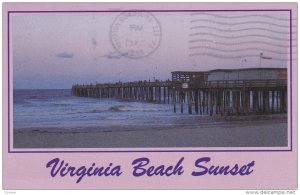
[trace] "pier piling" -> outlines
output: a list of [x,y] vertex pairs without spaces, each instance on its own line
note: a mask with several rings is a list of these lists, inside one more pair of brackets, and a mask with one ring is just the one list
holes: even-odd
[[[108,98],[163,104],[173,104],[173,112],[177,113],[177,105],[179,104],[181,113],[186,112],[193,115],[193,109],[195,114],[206,115],[235,115],[255,113],[259,114],[264,113],[283,113],[287,112],[287,77],[280,77],[287,69],[266,68],[261,69],[254,69],[224,70],[216,70],[204,72],[188,72],[180,71],[172,72],[172,80],[161,81],[157,80],[153,81],[146,81],[107,83],[91,85],[72,85],[72,94],[81,97]],[[259,71],[268,72],[271,77],[263,77],[255,78]],[[235,80],[234,76],[236,71],[239,71],[239,78]]]

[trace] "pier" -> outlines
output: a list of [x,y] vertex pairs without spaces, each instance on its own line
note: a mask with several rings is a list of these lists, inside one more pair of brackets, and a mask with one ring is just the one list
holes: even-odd
[[256,114],[283,113],[287,112],[287,68],[248,68],[244,69],[221,69],[197,72],[193,71],[173,71],[171,80],[159,81],[161,80],[151,81],[145,81],[106,83],[91,85],[81,85],[77,84],[72,86],[72,94],[81,97],[106,98],[113,98],[130,101],[139,101],[153,103],[168,104],[172,104],[174,112],[205,115],[227,115]]

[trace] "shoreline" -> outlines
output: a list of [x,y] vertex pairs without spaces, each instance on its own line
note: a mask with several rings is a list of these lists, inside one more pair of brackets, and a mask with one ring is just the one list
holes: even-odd
[[228,116],[220,118],[210,117],[200,120],[191,119],[185,123],[178,122],[174,124],[168,124],[162,125],[158,124],[146,125],[142,124],[130,125],[91,126],[73,127],[35,127],[14,129],[14,148],[128,148],[151,147],[276,147],[287,146],[287,119],[286,114],[277,114],[273,115],[259,115],[237,116]]

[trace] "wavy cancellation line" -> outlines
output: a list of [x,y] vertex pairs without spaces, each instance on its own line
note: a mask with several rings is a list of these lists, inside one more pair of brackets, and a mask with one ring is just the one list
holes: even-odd
[[[246,25],[253,24],[259,24],[268,25],[284,28],[290,28],[290,27],[289,23],[288,25],[282,25],[270,22],[262,21],[252,21],[238,22],[234,22],[236,23],[232,22],[233,23],[216,21],[209,19],[194,19],[190,21],[191,23],[198,22],[208,22],[217,24],[222,25],[233,25],[231,26],[238,25],[243,25],[248,24]],[[292,25],[292,27],[297,27],[297,25]]]
[[[278,31],[267,28],[253,27],[249,28],[235,29],[228,29],[228,30],[221,28],[213,27],[205,25],[199,25],[201,26],[196,26],[190,27],[190,30],[201,29],[207,29],[214,30],[222,32],[239,32],[255,30],[261,31],[265,31],[279,34],[282,34],[289,35],[290,33],[288,28],[288,31]],[[294,34],[298,32],[292,32]]]
[[[260,56],[259,54],[255,55],[236,55],[232,56],[226,55],[220,55],[212,53],[202,52],[198,53],[193,53],[189,55],[190,57],[197,56],[208,56],[217,58],[226,59],[237,59],[246,58],[255,57],[259,58]],[[286,59],[282,58],[272,57],[272,60],[283,61],[287,61],[291,60],[288,58],[284,58]],[[295,58],[291,59],[293,60],[293,61],[298,59]]]
[[[235,19],[246,18],[253,17],[266,18],[273,19],[281,21],[290,21],[290,18],[286,18],[278,17],[267,15],[252,14],[250,15],[234,16],[229,16],[216,14],[210,13],[200,12],[202,13],[192,13],[191,16],[199,16],[204,15],[216,17],[220,18]],[[296,18],[292,18],[292,20],[297,20]]]
[[[190,40],[189,43],[198,43],[202,42],[213,43],[219,45],[232,46],[236,46],[252,44],[259,44],[271,46],[277,47],[288,48],[290,47],[289,43],[285,45],[281,44],[275,44],[271,42],[261,41],[248,41],[232,42],[232,41],[228,43],[224,42],[217,42],[210,39],[192,39],[194,40]],[[293,44],[292,47],[297,47],[297,44]],[[294,40],[293,43],[295,42]]]
[[[216,51],[228,53],[233,52],[251,51],[258,51],[259,54],[260,51],[264,52],[268,52],[272,53],[286,55],[291,53],[289,52],[283,52],[272,50],[256,47],[254,48],[249,47],[249,48],[230,49],[220,49],[215,47],[205,46],[192,46],[194,47],[190,47],[188,48],[192,50],[199,49],[205,49],[214,50]],[[296,52],[293,52],[293,54],[296,54]]]
[[[203,35],[214,36],[219,38],[230,39],[249,38],[251,37],[264,38],[272,39],[278,41],[288,41],[289,43],[290,39],[288,38],[282,38],[265,35],[259,34],[258,34],[238,35],[240,36],[224,36],[217,34],[201,32],[196,32],[198,33],[192,33],[188,35],[191,36],[196,36]],[[296,39],[291,39],[294,40]]]

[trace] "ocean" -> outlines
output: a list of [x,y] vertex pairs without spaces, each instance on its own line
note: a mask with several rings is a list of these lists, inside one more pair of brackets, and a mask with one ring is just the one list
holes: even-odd
[[99,148],[164,147],[198,147],[202,146],[206,147],[259,146],[287,146],[287,128],[286,115],[267,116],[252,116],[236,117],[232,120],[226,120],[205,115],[200,115],[194,114],[190,116],[185,109],[184,114],[178,113],[173,113],[173,104],[158,104],[154,103],[122,101],[117,99],[107,99],[80,97],[71,96],[71,90],[62,90],[14,90],[13,111],[13,128],[14,132],[13,141],[15,148]]
[[50,90],[46,89],[38,90],[23,90],[14,90],[13,119],[14,129],[25,128],[53,127],[62,128],[68,128],[73,129],[77,127],[102,127],[131,125],[144,127],[145,125],[149,126],[160,125],[165,126],[178,124],[179,125],[184,123],[184,118],[187,117],[191,120],[192,117],[187,114],[177,114],[173,112],[173,106],[170,104],[161,104],[141,102],[131,102],[114,99],[107,99],[80,97],[72,96],[71,90],[65,89],[60,89]]

